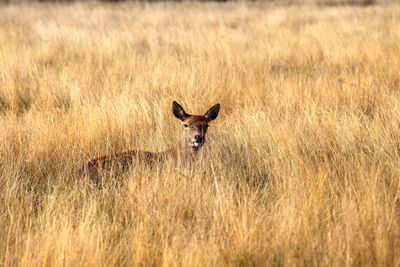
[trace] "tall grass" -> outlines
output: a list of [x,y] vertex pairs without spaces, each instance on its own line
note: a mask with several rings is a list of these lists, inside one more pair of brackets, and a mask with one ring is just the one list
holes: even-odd
[[[34,266],[185,265],[380,265],[395,266],[400,264],[400,5],[358,7],[298,5],[280,6],[259,3],[99,4],[94,2],[85,4],[20,4],[0,6],[0,266]],[[172,115],[171,102],[178,100],[189,113],[200,114],[217,102],[221,103],[221,114],[210,126],[205,147],[195,163],[181,165],[173,162],[152,168],[139,164],[118,183],[107,181],[102,188],[95,190],[82,186],[74,175],[82,164],[92,157],[135,148],[160,152],[179,141],[181,125]]]

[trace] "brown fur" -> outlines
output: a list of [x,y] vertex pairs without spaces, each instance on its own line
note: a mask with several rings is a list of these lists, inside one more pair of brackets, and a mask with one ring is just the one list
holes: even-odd
[[173,156],[175,157],[179,154],[193,154],[205,143],[205,136],[209,121],[213,120],[218,116],[219,110],[219,104],[217,104],[212,107],[203,115],[193,115],[187,114],[184,110],[175,100],[173,103],[173,114],[183,122],[185,128],[182,137],[181,143],[174,148],[163,152],[152,152],[137,150],[132,150],[120,153],[95,158],[91,160],[78,171],[78,176],[86,178],[91,182],[97,184],[101,183],[101,178],[106,175],[115,176],[123,173],[127,171],[133,166],[136,160],[147,163],[151,166],[155,163],[163,161]]

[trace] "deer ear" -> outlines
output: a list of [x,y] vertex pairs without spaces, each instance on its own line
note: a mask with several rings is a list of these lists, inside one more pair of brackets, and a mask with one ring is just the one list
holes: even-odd
[[216,119],[219,113],[220,108],[220,104],[217,104],[213,106],[205,113],[206,114],[202,117],[204,118],[206,122],[212,121],[212,120]]
[[175,117],[183,121],[187,116],[188,116],[184,110],[181,105],[180,105],[175,101],[173,101],[172,110]]

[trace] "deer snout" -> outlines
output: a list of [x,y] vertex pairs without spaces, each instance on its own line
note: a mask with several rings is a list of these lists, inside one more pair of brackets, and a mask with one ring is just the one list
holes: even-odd
[[201,144],[205,143],[204,142],[204,136],[200,135],[196,135],[195,138],[195,142]]

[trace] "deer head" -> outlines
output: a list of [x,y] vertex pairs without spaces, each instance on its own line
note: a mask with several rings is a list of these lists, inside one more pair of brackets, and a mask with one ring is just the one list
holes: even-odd
[[183,124],[184,128],[182,137],[182,141],[183,145],[187,147],[192,148],[196,151],[203,145],[205,141],[205,137],[208,127],[208,122],[209,122],[217,118],[220,107],[220,103],[213,106],[203,115],[195,115],[187,114],[184,110],[181,105],[174,101],[172,107],[173,113],[175,117],[181,120]]

